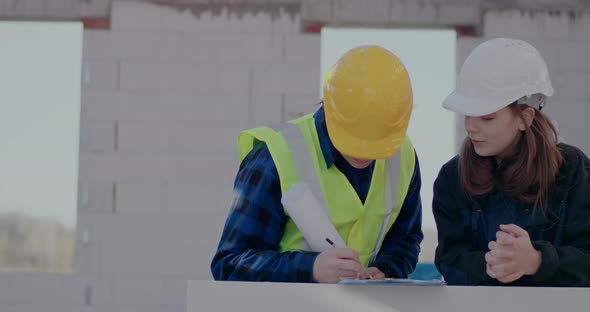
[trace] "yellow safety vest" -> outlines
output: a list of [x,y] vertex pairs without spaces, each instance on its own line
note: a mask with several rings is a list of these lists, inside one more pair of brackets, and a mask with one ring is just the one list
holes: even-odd
[[[407,136],[399,151],[387,160],[376,160],[370,187],[364,205],[345,175],[334,165],[328,168],[321,149],[312,113],[274,129],[267,127],[260,127],[242,131],[237,139],[241,162],[259,141],[266,143],[278,173],[282,194],[286,193],[292,185],[300,181],[307,182],[318,198],[323,201],[331,222],[349,248],[359,252],[361,263],[366,266],[376,257],[385,235],[396,219],[404,202],[414,172],[415,162],[414,148]],[[310,250],[303,235],[292,220],[289,218],[279,248],[280,252],[289,251]]]

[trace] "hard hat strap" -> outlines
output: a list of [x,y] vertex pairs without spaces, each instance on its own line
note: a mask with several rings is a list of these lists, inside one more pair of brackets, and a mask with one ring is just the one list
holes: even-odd
[[542,109],[545,105],[547,97],[544,94],[538,93],[530,95],[528,95],[524,96],[518,100],[517,99],[516,104],[525,104],[529,106],[534,107],[541,111]]

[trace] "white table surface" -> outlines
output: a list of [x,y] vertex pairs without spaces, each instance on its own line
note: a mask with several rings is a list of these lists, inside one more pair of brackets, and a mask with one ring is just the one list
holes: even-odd
[[327,311],[359,311],[363,312],[384,311],[467,311],[487,312],[528,311],[590,311],[590,288],[505,287],[423,286],[377,285],[298,284],[294,283],[242,282],[225,282],[205,280],[188,281],[187,298],[187,312],[217,311],[298,312]]

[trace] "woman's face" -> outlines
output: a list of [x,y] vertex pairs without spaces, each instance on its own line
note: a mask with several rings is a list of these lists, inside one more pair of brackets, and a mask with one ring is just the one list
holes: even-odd
[[520,132],[526,129],[524,120],[514,112],[511,108],[507,106],[497,112],[479,117],[465,116],[464,122],[465,128],[477,154],[483,157],[495,157],[501,159],[510,152],[509,148],[516,139]]

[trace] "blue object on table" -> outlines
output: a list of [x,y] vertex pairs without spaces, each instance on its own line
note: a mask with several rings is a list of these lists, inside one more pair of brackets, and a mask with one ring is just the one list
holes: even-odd
[[414,272],[409,275],[407,279],[418,280],[431,280],[442,279],[442,276],[437,269],[433,262],[424,262],[422,263],[418,263]]

